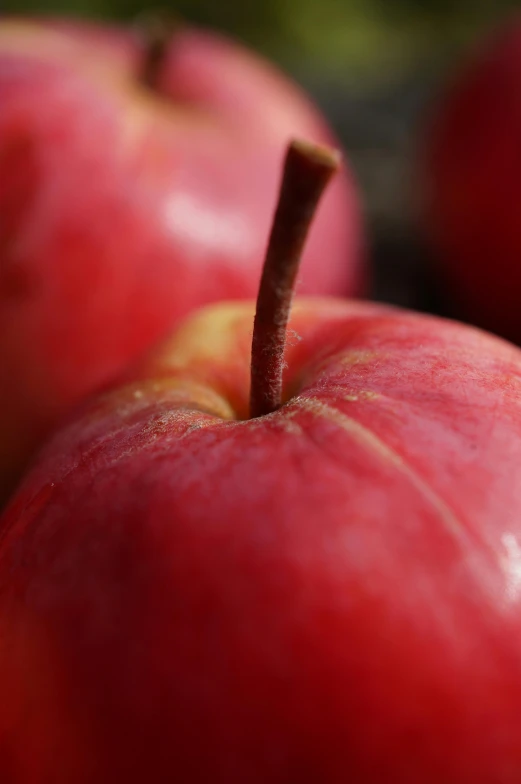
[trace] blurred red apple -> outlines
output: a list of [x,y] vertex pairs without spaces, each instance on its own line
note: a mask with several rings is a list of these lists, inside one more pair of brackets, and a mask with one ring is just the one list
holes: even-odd
[[[151,58],[136,32],[63,21],[38,22],[7,19],[0,23],[0,498],[15,480],[28,456],[59,417],[96,388],[110,380],[197,304],[255,295],[284,144],[296,132],[318,141],[330,140],[332,133],[304,95],[268,64],[222,37],[180,27],[159,57]],[[337,181],[324,201],[304,260],[301,291],[348,293],[359,291],[361,258],[359,213],[351,180],[348,173]]]
[[[293,180],[272,238],[256,314],[250,389],[251,304],[216,305],[189,319],[172,340],[131,374],[127,385],[95,401],[48,445],[2,518],[0,553],[0,777],[7,784],[223,783],[234,784],[515,784],[521,779],[521,351],[474,328],[389,308],[323,299],[301,299],[290,323],[301,339],[288,342],[284,378],[279,360],[304,209],[295,209],[295,190],[303,192],[302,166],[293,158]],[[293,199],[293,231],[285,222]]]
[[519,208],[521,198],[521,17],[517,17],[482,41],[460,70],[451,80],[433,111],[423,152],[421,194],[424,228],[434,247],[438,264],[458,313],[478,324],[517,341],[521,341],[521,311],[519,307],[519,293],[521,289],[521,225]]

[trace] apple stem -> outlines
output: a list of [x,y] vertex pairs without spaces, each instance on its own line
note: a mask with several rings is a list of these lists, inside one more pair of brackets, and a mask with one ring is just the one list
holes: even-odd
[[272,226],[257,299],[252,342],[251,367],[250,417],[254,418],[269,414],[279,409],[282,404],[282,380],[287,328],[295,284],[304,244],[321,196],[334,172],[339,168],[341,157],[338,151],[295,139],[289,146],[286,155],[278,203]]
[[172,39],[172,35],[176,25],[172,19],[167,18],[165,14],[156,13],[141,16],[138,21],[140,33],[144,40],[144,50],[140,76],[141,83],[150,88],[156,90],[168,49]]

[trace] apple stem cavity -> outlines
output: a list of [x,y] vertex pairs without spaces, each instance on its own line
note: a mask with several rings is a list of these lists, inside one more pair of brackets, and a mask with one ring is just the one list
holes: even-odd
[[329,181],[340,165],[341,154],[336,150],[295,139],[289,146],[285,160],[279,198],[272,226],[257,299],[251,353],[250,417],[255,418],[269,414],[279,409],[282,404],[282,381],[287,328],[295,284],[304,245],[321,196]]

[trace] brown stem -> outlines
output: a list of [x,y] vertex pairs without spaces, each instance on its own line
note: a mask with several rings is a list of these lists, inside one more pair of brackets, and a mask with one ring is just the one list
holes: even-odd
[[154,13],[143,15],[138,18],[137,25],[144,42],[144,51],[140,74],[140,82],[151,89],[156,90],[168,49],[171,43],[174,31],[178,26],[178,22],[174,17],[158,11]]
[[263,269],[257,301],[252,343],[251,368],[250,418],[259,417],[277,410],[282,405],[282,376],[287,327],[295,282],[305,241],[320,198],[331,177],[340,165],[340,152],[301,141],[293,141],[289,146],[286,156],[278,204],[276,210]]

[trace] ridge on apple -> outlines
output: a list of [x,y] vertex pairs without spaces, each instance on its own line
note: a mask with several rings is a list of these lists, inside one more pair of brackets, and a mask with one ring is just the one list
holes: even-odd
[[423,233],[433,248],[436,267],[443,276],[446,290],[454,311],[470,321],[516,342],[521,343],[521,317],[517,297],[521,286],[521,237],[518,205],[521,199],[521,163],[520,148],[521,120],[521,15],[517,13],[481,39],[462,59],[442,90],[425,123],[419,159],[418,192],[421,208],[420,220]]
[[165,344],[127,374],[125,382],[86,405],[46,446],[0,521],[0,779],[10,784],[116,784],[221,782],[247,784],[513,784],[521,778],[521,351],[506,342],[468,326],[385,306],[317,297],[297,298],[288,326],[301,340],[285,340],[299,258],[315,205],[340,161],[334,151],[296,142],[290,148],[257,300],[213,305],[191,316]]
[[[0,503],[19,476],[32,452],[61,418],[96,389],[111,381],[194,308],[217,300],[249,297],[255,293],[280,165],[280,151],[294,133],[327,143],[334,137],[321,116],[304,94],[267,62],[223,37],[180,25],[158,45],[158,34],[72,21],[3,18],[0,27]],[[324,201],[309,242],[300,283],[302,292],[353,294],[362,290],[362,249],[360,217],[353,181],[346,169]]]

